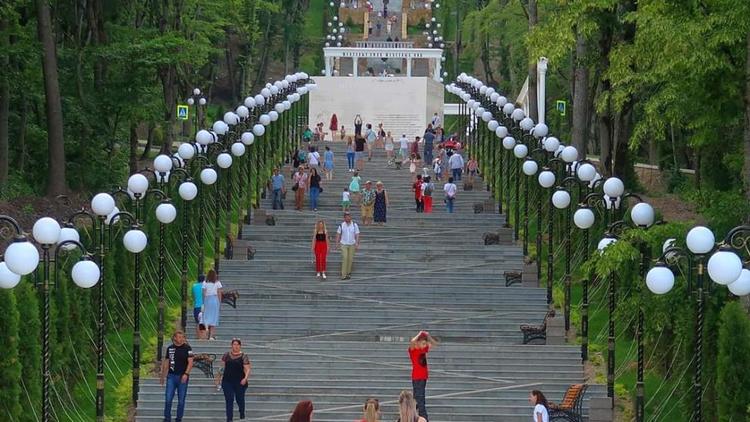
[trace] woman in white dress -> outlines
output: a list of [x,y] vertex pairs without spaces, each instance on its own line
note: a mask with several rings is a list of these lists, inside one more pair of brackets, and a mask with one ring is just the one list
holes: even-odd
[[385,139],[385,149],[387,156],[389,160],[393,158],[394,150],[394,143],[393,138],[390,131],[388,131],[386,136]]
[[209,340],[215,340],[215,332],[216,328],[219,324],[219,312],[223,294],[222,285],[218,278],[216,271],[212,269],[210,269],[207,275],[206,281],[203,282],[202,291],[203,291],[204,303],[203,322],[208,328],[208,334]]

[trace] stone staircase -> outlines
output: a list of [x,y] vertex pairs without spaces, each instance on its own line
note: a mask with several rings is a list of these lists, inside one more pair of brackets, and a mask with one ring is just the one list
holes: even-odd
[[[270,197],[261,207],[276,218],[276,226],[250,225],[243,228],[244,237],[256,250],[255,258],[222,261],[220,277],[226,290],[239,290],[238,308],[223,307],[217,341],[190,341],[196,353],[224,354],[232,337],[242,338],[244,351],[251,356],[253,369],[247,396],[247,420],[286,421],[297,400],[313,400],[315,421],[352,421],[361,418],[362,403],[370,396],[381,400],[382,421],[396,420],[398,392],[411,388],[408,340],[420,330],[427,329],[442,342],[429,354],[430,378],[427,388],[427,406],[432,421],[529,421],[528,390],[541,389],[552,401],[559,401],[568,385],[585,380],[578,346],[521,345],[520,323],[540,323],[547,309],[545,289],[517,286],[505,287],[503,272],[523,270],[522,250],[507,240],[498,245],[484,246],[482,236],[489,230],[509,234],[502,226],[505,218],[489,206],[486,212],[474,215],[474,204],[482,204],[489,198],[480,180],[471,192],[458,191],[455,214],[447,214],[441,201],[442,184],[437,184],[433,214],[415,214],[408,170],[387,169],[383,152],[379,150],[361,173],[363,180],[382,181],[389,193],[388,223],[382,227],[361,225],[361,246],[356,255],[351,281],[339,280],[340,252],[331,252],[328,257],[328,281],[316,280],[310,247],[314,222],[323,217],[331,234],[341,221],[340,194],[349,181],[343,144],[328,144],[335,151],[336,178],[324,184],[318,212],[294,210],[291,188],[283,211],[270,210]],[[190,383],[185,421],[225,421],[223,395],[201,371],[195,371]],[[142,380],[136,421],[161,421],[164,391],[155,378]],[[590,386],[586,397],[605,396],[602,386]],[[359,209],[353,206],[354,221],[359,221]],[[191,320],[187,331],[191,337],[195,329]]]

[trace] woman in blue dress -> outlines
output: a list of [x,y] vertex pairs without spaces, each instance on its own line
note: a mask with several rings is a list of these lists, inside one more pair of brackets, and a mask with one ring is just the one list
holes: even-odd
[[323,170],[325,174],[326,180],[333,180],[334,159],[334,155],[333,151],[331,151],[329,146],[325,146],[324,163]]

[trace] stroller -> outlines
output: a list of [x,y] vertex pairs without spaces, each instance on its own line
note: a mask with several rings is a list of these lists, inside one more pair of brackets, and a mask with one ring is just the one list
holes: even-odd
[[396,170],[400,170],[403,162],[404,158],[401,153],[401,149],[396,149],[395,148],[393,157],[389,158],[387,162],[387,167],[390,168],[395,168]]

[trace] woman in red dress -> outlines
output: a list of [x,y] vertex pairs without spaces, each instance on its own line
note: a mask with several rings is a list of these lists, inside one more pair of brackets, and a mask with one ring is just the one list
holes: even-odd
[[327,228],[324,220],[318,220],[312,238],[312,246],[311,248],[315,258],[316,274],[318,278],[327,279],[326,270],[326,261],[329,248]]
[[329,129],[331,130],[331,139],[333,142],[336,138],[338,130],[338,122],[337,115],[334,113],[331,118],[330,123]]

